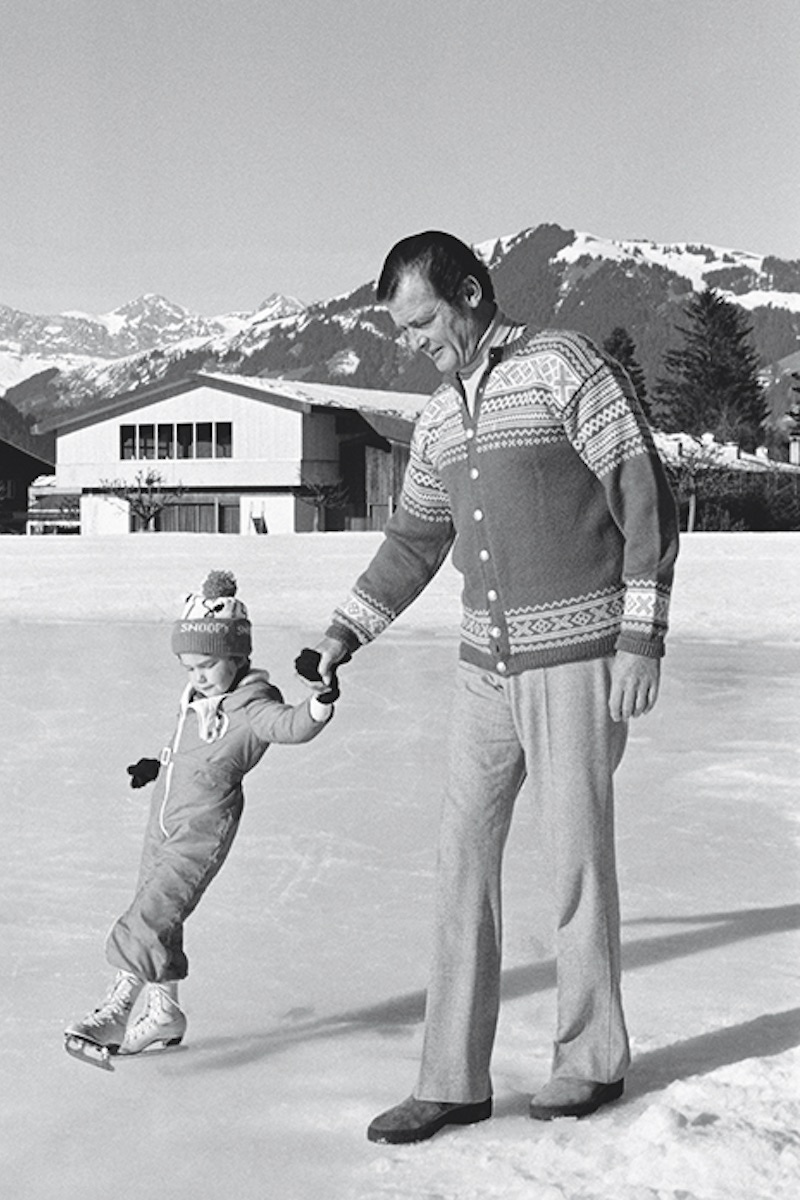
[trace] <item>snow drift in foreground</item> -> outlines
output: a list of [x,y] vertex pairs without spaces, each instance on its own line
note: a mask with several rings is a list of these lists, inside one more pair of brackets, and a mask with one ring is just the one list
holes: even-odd
[[600,1200],[688,1200],[709,1197],[752,1199],[767,1197],[797,1197],[800,1174],[797,1085],[800,1078],[800,1051],[795,1049],[769,1059],[753,1060],[673,1084],[635,1115],[611,1109],[585,1122],[564,1121],[533,1130],[524,1118],[514,1118],[398,1154],[392,1163],[380,1162],[374,1166],[372,1190],[364,1188],[362,1196],[444,1197],[462,1200]]

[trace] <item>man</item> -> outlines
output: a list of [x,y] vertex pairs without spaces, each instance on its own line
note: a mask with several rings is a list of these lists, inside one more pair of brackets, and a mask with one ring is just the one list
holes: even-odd
[[633,388],[621,368],[581,334],[525,330],[498,311],[489,273],[468,247],[447,233],[429,232],[406,238],[391,249],[378,282],[377,295],[413,348],[426,352],[445,378],[418,420],[399,506],[386,526],[384,540],[319,644],[322,677],[382,632],[431,580],[455,541],[454,563],[464,577],[460,657],[440,834],[434,950],[421,1069],[413,1095],[371,1122],[370,1140],[397,1143],[425,1140],[447,1124],[471,1124],[492,1115],[490,1060],[498,1013],[501,941],[500,864],[516,796],[527,774],[542,810],[553,867],[557,923],[558,1011],[552,1078],[530,1104],[531,1117],[585,1116],[622,1094],[629,1049],[620,996],[620,924],[614,848],[612,775],[623,754],[628,719],[649,712],[656,700],[677,537],[674,502]]

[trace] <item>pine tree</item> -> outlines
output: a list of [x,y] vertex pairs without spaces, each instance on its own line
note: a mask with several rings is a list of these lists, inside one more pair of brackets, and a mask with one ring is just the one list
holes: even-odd
[[709,288],[693,296],[685,307],[687,325],[676,327],[684,337],[683,348],[668,350],[664,358],[665,374],[658,380],[654,395],[656,420],[667,432],[687,432],[698,437],[709,431],[720,442],[735,442],[746,450],[753,450],[764,438],[763,424],[768,413],[763,388],[758,378],[759,362],[751,343],[751,327],[744,311]]
[[647,398],[647,389],[644,373],[636,357],[636,350],[635,343],[625,327],[617,325],[603,343],[604,350],[624,368],[632,383],[638,399],[648,419],[652,419],[650,408]]

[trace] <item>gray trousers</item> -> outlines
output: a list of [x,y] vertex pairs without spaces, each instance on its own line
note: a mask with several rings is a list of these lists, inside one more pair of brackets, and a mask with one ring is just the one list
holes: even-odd
[[553,1074],[607,1082],[619,1079],[630,1063],[620,992],[620,921],[615,859],[612,776],[622,757],[628,727],[610,720],[608,705],[611,658],[540,668],[507,679],[460,662],[452,717],[448,775],[441,819],[432,975],[427,996],[425,1038],[419,1079],[414,1094],[420,1099],[468,1103],[481,1101],[491,1094],[490,1060],[498,1016],[501,957],[501,862],[515,800],[526,775],[530,777],[535,803],[540,807],[552,872],[556,916],[557,1014]]

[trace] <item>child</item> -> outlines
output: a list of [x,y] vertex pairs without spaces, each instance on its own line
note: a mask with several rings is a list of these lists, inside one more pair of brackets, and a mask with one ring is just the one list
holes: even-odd
[[[245,605],[236,596],[236,580],[229,572],[211,571],[200,594],[189,594],[180,620],[173,627],[171,645],[190,678],[181,698],[177,725],[172,742],[158,759],[142,759],[127,768],[134,789],[156,780],[135,895],[129,909],[115,922],[106,943],[106,956],[118,972],[102,1005],[65,1029],[67,1051],[110,1069],[109,1054],[132,1055],[156,1044],[179,1045],[186,1031],[186,1018],[178,1003],[178,984],[189,972],[183,946],[183,925],[222,866],[236,834],[243,808],[242,779],[260,760],[272,742],[301,743],[315,738],[329,720],[339,691],[335,680],[295,707],[285,703],[265,670],[250,669],[251,627]],[[128,1020],[141,989],[146,989],[143,1010],[133,1022]]]

